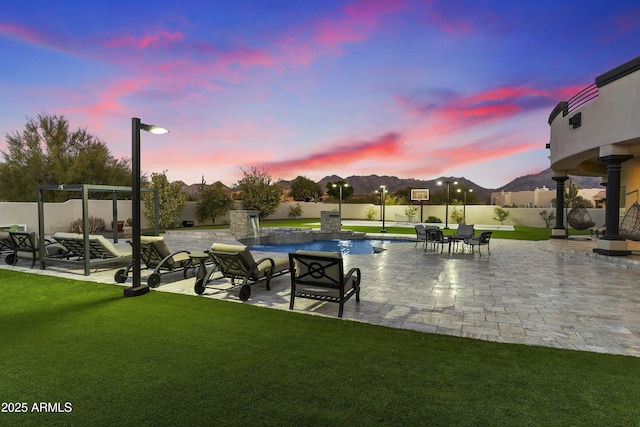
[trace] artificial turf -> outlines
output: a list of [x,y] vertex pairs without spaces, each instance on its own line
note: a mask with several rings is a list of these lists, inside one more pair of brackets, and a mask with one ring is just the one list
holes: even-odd
[[[638,425],[640,418],[639,358],[490,342],[396,329],[199,297],[156,292],[134,298],[123,297],[122,287],[4,270],[0,270],[0,398],[6,411],[26,402],[26,413],[0,412],[0,425],[117,425],[156,426],[267,425],[348,426],[399,425],[518,425]],[[34,412],[34,408],[47,408],[55,412]]]

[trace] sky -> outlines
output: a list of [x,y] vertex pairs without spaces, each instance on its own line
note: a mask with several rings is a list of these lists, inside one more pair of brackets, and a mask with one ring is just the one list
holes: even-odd
[[325,176],[384,175],[427,180],[442,177],[464,177],[486,188],[497,188],[520,176],[548,169],[549,115],[555,106],[594,82],[595,77],[640,55],[640,3],[636,0],[551,1],[547,0],[214,0],[180,1],[8,0],[0,1],[0,150],[6,151],[6,134],[23,131],[27,120],[42,114],[66,116],[73,128],[84,128],[104,141],[115,158],[131,158],[131,118],[170,129],[164,136],[141,132],[141,169],[146,174],[166,172],[169,181],[181,180],[188,184],[220,181],[231,186],[253,168],[268,172],[274,180],[304,176],[317,182]]

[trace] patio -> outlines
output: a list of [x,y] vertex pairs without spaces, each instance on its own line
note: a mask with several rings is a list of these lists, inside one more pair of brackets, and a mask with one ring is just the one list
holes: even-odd
[[[413,330],[494,341],[636,356],[640,356],[640,291],[637,278],[640,267],[640,255],[618,258],[593,254],[596,240],[554,240],[539,242],[492,239],[491,244],[492,254],[436,253],[410,243],[394,243],[392,248],[373,255],[345,255],[345,268],[360,267],[363,278],[360,303],[350,300],[345,306],[344,319]],[[289,275],[273,279],[270,292],[261,285],[254,287],[251,297],[245,304],[289,310]],[[83,270],[64,264],[49,264],[46,270],[30,269],[23,262],[14,268],[3,263],[0,268],[17,269],[38,274],[50,274],[80,280],[114,283],[114,269],[101,267],[89,276],[83,276]],[[208,236],[200,238],[178,232],[169,232],[164,236],[172,249],[205,250],[213,243]],[[156,291],[180,293],[195,297],[193,277],[183,280],[181,273],[165,275]],[[295,312],[336,317],[338,305],[307,300],[297,300]],[[228,292],[224,283],[218,289],[208,288],[202,296],[238,302],[237,290]],[[227,242],[232,237],[221,235],[218,230],[217,238]],[[640,244],[633,242],[629,249],[640,249]],[[142,270],[143,281],[148,271]],[[254,253],[256,259],[265,254]]]

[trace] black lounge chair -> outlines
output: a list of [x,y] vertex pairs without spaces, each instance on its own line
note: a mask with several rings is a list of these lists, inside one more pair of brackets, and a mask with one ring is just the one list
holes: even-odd
[[359,268],[352,268],[345,275],[342,257],[340,253],[334,252],[299,251],[289,254],[289,259],[291,274],[291,290],[290,309],[294,308],[295,298],[304,298],[337,303],[339,304],[338,317],[342,317],[345,302],[355,295],[356,301],[360,301],[360,295],[361,273]]
[[[147,284],[154,288],[160,285],[162,274],[182,271],[184,279],[186,279],[188,270],[194,266],[192,261],[191,252],[185,250],[174,252],[171,251],[164,237],[160,236],[141,236],[140,240],[141,260],[147,269],[153,270],[147,279]],[[121,269],[116,272],[114,278],[117,283],[124,283],[127,279],[132,269],[132,264],[125,269]]]
[[[10,240],[9,244],[11,253],[5,258],[5,262],[9,265],[16,265],[20,258],[30,258],[32,262],[30,268],[34,267],[36,262],[40,256],[39,236],[32,232],[9,231],[9,236]],[[62,258],[68,256],[68,249],[63,245],[45,239],[45,244],[44,253],[46,257]]]
[[[247,246],[214,243],[210,250],[206,251],[215,265],[202,277],[197,277],[194,289],[195,293],[199,295],[203,294],[209,281],[226,278],[231,280],[232,287],[236,287],[235,280],[240,280],[239,300],[247,301],[251,294],[250,286],[265,281],[266,289],[270,291],[270,282],[272,278],[289,272],[289,264],[288,259],[270,258],[263,258],[255,261]],[[218,277],[211,278],[215,273]]]

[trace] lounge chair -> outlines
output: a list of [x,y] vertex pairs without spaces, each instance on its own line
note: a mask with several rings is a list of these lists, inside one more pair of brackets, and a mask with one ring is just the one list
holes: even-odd
[[291,274],[291,290],[290,309],[294,309],[295,297],[339,303],[338,317],[342,317],[345,302],[350,298],[355,295],[357,303],[360,299],[361,271],[357,268],[352,268],[344,275],[343,260],[341,254],[336,252],[299,251],[289,254],[289,259]]
[[126,243],[112,243],[101,235],[88,235],[88,247],[85,248],[84,234],[57,232],[51,237],[71,252],[67,257],[68,261],[85,263],[85,275],[90,275],[90,266],[120,262],[131,262],[132,249],[130,245]]
[[[36,262],[40,256],[39,236],[34,232],[27,232],[12,231],[8,232],[10,241],[9,243],[11,253],[5,258],[5,262],[10,265],[16,265],[20,258],[30,258],[32,262],[30,269],[34,267]],[[50,241],[45,238],[45,245],[44,250],[45,256],[59,258],[65,256],[69,251],[62,245]]]
[[[171,251],[164,237],[160,236],[141,236],[141,255],[141,260],[147,269],[154,270],[147,278],[147,284],[151,287],[157,287],[160,283],[162,274],[182,271],[185,279],[187,278],[187,271],[194,266],[192,261],[191,252],[185,250],[174,252]],[[125,283],[132,268],[132,264],[125,269],[121,269],[116,272],[114,278],[117,283]]]
[[[239,295],[240,300],[244,301],[248,300],[251,294],[250,286],[265,281],[266,289],[270,291],[270,282],[272,278],[289,272],[289,263],[287,258],[265,258],[255,261],[247,246],[214,243],[209,251],[204,251],[209,254],[214,265],[204,276],[196,279],[194,290],[199,295],[203,294],[209,281],[224,278],[231,279],[232,288],[236,286],[235,279],[241,280]],[[213,273],[218,273],[222,276],[211,279]]]
[[11,238],[9,234],[9,232],[0,232],[0,253],[13,252],[13,246]]
[[481,250],[481,246],[487,246],[487,251],[490,256],[490,242],[492,231],[485,231],[472,238],[465,240],[465,244],[470,246],[472,254],[474,251],[474,249],[477,245],[480,256],[482,254]]

